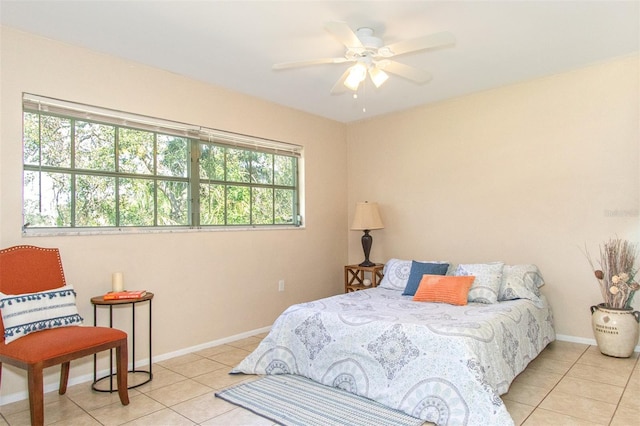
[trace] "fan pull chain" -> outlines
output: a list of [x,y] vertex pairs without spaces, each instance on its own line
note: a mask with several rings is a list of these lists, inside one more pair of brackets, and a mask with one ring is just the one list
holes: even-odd
[[[354,105],[359,108],[359,103],[363,104],[362,107],[362,112],[366,114],[366,107],[363,102],[359,102],[360,96],[359,96],[357,91],[354,91],[352,97],[354,101]],[[360,87],[363,89],[358,88],[358,90],[362,92],[362,98],[364,98],[366,85],[364,81],[363,83]]]
[[362,106],[362,112],[365,113],[366,113],[366,107],[364,103],[364,97],[366,90],[367,85],[367,81],[365,80],[362,85],[362,95],[363,99]]

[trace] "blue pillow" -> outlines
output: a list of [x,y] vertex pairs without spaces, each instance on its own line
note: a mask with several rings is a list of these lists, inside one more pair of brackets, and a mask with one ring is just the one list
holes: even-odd
[[427,263],[412,261],[410,273],[407,284],[403,293],[403,295],[407,295],[414,296],[418,288],[423,275],[427,274],[432,275],[446,275],[449,265],[448,263]]

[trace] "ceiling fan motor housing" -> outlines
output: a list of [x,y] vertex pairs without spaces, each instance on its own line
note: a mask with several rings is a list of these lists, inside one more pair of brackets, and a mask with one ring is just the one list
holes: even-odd
[[364,47],[371,49],[377,49],[383,46],[383,40],[379,38],[374,36],[374,30],[370,28],[366,27],[362,27],[356,30],[356,35],[362,43]]

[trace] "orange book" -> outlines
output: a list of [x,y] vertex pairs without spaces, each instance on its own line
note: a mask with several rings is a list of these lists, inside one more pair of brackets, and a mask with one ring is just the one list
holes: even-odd
[[147,292],[144,290],[137,290],[135,291],[109,292],[103,296],[104,300],[109,300],[130,299],[134,299],[141,298],[145,296]]

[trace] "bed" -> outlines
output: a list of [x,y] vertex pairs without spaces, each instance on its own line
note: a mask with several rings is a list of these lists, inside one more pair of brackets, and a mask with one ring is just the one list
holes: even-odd
[[[507,392],[512,381],[555,337],[552,314],[546,299],[537,289],[544,283],[535,265],[508,266],[503,264],[466,265],[460,265],[449,275],[476,275],[476,281],[468,292],[470,301],[465,305],[413,301],[415,296],[404,294],[411,268],[406,261],[392,259],[385,267],[385,275],[379,287],[335,296],[289,307],[275,322],[269,334],[254,351],[233,369],[232,373],[261,374],[294,374],[374,400],[418,418],[441,425],[508,425],[514,424],[499,395]],[[487,265],[494,271],[487,273]]]

